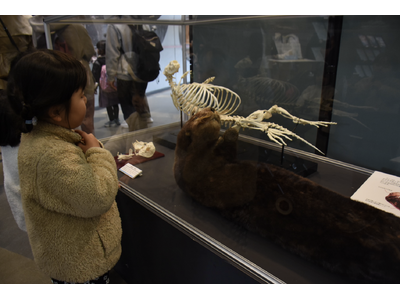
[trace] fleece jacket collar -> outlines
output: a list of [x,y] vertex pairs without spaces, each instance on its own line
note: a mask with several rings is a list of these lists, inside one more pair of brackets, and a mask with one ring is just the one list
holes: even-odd
[[48,133],[52,135],[54,135],[58,138],[74,144],[78,143],[82,138],[79,134],[75,132],[71,129],[69,129],[53,124],[43,121],[38,121],[37,125],[34,126],[33,131],[40,131]]

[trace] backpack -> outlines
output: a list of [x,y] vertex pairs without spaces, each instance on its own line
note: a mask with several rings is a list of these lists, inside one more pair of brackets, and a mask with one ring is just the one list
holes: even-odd
[[99,81],[100,87],[103,92],[112,92],[116,91],[108,84],[108,78],[106,70],[106,65],[103,65],[101,68],[101,73]]
[[[151,31],[144,30],[141,25],[137,26],[128,25],[132,32],[132,43],[133,47],[132,51],[137,54],[136,55],[138,59],[136,67],[130,66],[131,70],[130,71],[128,67],[129,72],[134,79],[136,77],[145,82],[150,82],[154,80],[158,77],[160,70],[159,59],[160,61],[160,53],[163,49],[161,42],[159,38],[155,32]],[[131,62],[127,58],[128,66]],[[133,77],[131,73],[134,73]],[[135,72],[131,71],[136,70]]]

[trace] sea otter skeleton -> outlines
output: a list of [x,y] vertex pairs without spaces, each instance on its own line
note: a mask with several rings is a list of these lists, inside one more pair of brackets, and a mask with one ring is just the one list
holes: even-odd
[[222,124],[232,127],[239,131],[240,128],[247,128],[261,131],[266,133],[270,140],[280,145],[287,145],[283,139],[292,140],[289,136],[294,137],[300,140],[323,154],[319,149],[304,139],[287,129],[277,124],[270,122],[264,122],[263,120],[270,119],[273,114],[279,114],[286,118],[293,120],[294,123],[304,125],[311,125],[317,127],[322,126],[326,127],[337,123],[333,122],[317,121],[310,121],[299,118],[292,115],[286,110],[276,105],[267,110],[258,110],[246,117],[232,115],[237,109],[241,103],[240,97],[234,92],[224,87],[213,85],[211,83],[215,77],[209,78],[202,83],[180,84],[190,71],[185,72],[178,83],[175,82],[173,75],[179,71],[180,65],[175,59],[168,64],[163,73],[169,83],[172,92],[171,96],[175,107],[179,110],[190,116],[202,109],[208,107],[212,108],[219,113]]

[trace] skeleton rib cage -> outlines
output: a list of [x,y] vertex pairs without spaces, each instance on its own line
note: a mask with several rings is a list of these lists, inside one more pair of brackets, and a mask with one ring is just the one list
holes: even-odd
[[[178,85],[174,87],[174,92],[177,96],[174,102],[175,107],[190,116],[202,109],[208,107],[212,108],[219,113],[223,115],[232,115],[237,109],[241,103],[240,97],[232,91],[224,87],[208,84],[215,78],[213,77],[202,83],[203,84],[197,83]],[[184,77],[188,73],[185,73]]]
[[241,103],[240,97],[234,92],[224,87],[209,84],[214,80],[214,76],[201,83],[181,84],[182,79],[190,72],[184,73],[178,84],[174,82],[174,74],[178,72],[180,66],[177,61],[171,61],[164,70],[164,74],[171,88],[172,93],[171,96],[175,107],[179,110],[190,116],[202,109],[207,107],[212,108],[219,113],[221,120],[221,124],[227,124],[238,130],[241,128],[246,128],[258,130],[265,132],[268,136],[270,140],[280,145],[287,145],[283,139],[292,140],[289,136],[296,138],[323,154],[319,149],[304,139],[287,129],[274,123],[262,121],[271,118],[273,114],[279,114],[286,118],[291,119],[294,123],[304,125],[311,125],[317,127],[322,126],[326,127],[337,123],[332,122],[318,121],[309,121],[293,116],[286,110],[276,105],[267,110],[258,110],[246,117],[232,115],[237,109]]

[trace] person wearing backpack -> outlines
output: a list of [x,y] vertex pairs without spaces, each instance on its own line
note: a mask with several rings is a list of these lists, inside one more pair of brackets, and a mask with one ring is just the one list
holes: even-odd
[[98,85],[99,89],[99,107],[106,107],[109,121],[105,123],[104,127],[118,126],[120,125],[119,116],[119,105],[118,94],[115,89],[108,85],[108,77],[106,71],[106,59],[105,55],[106,51],[106,44],[105,40],[101,40],[96,44],[98,56],[96,60],[93,65],[92,72],[96,83],[98,84],[96,87],[96,92]]
[[[137,59],[133,52],[132,30],[127,24],[110,24],[107,28],[106,59],[107,73],[110,85],[115,86],[116,81],[113,79],[117,77],[118,85],[118,96],[125,121],[136,111],[139,116],[139,128],[146,128],[148,123],[154,122],[153,121],[145,92],[149,83],[141,81],[137,78],[132,78],[128,70],[129,65],[136,71],[136,64],[128,63],[128,59],[131,62]],[[146,30],[150,30],[149,25],[142,25]],[[128,16],[121,16],[122,19],[127,18],[133,18]],[[126,125],[123,123],[124,127],[129,127]]]

